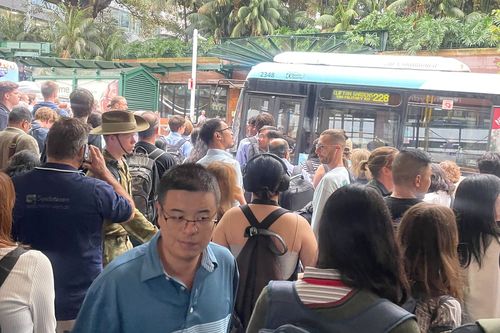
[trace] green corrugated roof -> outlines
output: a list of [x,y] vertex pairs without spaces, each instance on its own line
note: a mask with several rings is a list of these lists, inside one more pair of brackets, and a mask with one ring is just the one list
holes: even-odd
[[[248,66],[252,66],[262,62],[272,62],[274,56],[280,53],[288,51],[321,52],[326,52],[371,53],[385,50],[386,41],[388,36],[386,31],[366,31],[364,32],[356,32],[361,38],[368,37],[362,42],[352,42],[353,32],[329,33],[284,35],[276,35],[240,38],[228,38],[208,52],[209,55],[233,62]],[[377,47],[373,46],[375,40]],[[366,41],[370,39],[370,44]]]

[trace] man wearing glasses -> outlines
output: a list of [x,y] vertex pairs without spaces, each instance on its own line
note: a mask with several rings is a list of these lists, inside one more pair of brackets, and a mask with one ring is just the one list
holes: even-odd
[[18,106],[12,109],[8,116],[8,127],[1,131],[0,132],[0,169],[7,167],[8,161],[15,153],[24,150],[28,150],[39,156],[39,149],[37,141],[31,136],[28,133],[31,128],[32,114],[26,107]]
[[234,138],[232,130],[225,122],[219,119],[210,119],[204,123],[200,130],[199,137],[207,146],[209,148],[205,156],[197,162],[205,167],[214,161],[218,161],[230,164],[234,167],[237,177],[238,185],[241,189],[243,186],[243,182],[241,170],[241,167],[238,161],[234,159],[232,155],[225,150],[234,146]]
[[323,176],[316,189],[313,198],[313,206],[312,225],[314,233],[318,238],[319,223],[325,203],[332,193],[339,188],[350,183],[349,174],[343,163],[343,156],[347,138],[343,130],[335,129],[329,129],[322,132],[316,146],[316,151],[321,163],[327,165],[329,171]]
[[161,179],[157,201],[159,231],[150,242],[129,251],[109,264],[89,289],[77,320],[73,333],[91,332],[126,333],[146,332],[150,333],[161,332],[228,332],[237,287],[238,275],[235,260],[227,249],[210,242],[215,225],[216,213],[220,198],[220,192],[216,179],[204,167],[194,164],[183,164],[170,169]]

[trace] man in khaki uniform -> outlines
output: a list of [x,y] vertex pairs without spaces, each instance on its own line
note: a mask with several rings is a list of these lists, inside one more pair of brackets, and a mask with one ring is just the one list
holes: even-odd
[[[131,176],[124,155],[132,153],[137,139],[137,132],[145,130],[149,128],[149,124],[141,117],[127,111],[115,111],[102,114],[102,125],[92,130],[90,134],[98,134],[103,135],[106,145],[103,155],[106,161],[106,165],[128,194],[132,195]],[[119,224],[113,223],[105,225],[104,230],[105,239],[104,243],[103,264],[106,265],[116,257],[133,248],[129,236],[139,243],[145,243],[156,234],[157,228],[146,219],[139,210],[135,209],[135,213],[133,218],[127,222]]]

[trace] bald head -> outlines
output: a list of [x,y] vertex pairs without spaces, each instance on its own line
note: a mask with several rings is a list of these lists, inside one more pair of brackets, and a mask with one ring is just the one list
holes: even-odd
[[147,111],[140,114],[142,118],[144,118],[146,121],[150,126],[147,130],[138,133],[139,139],[142,140],[151,139],[155,139],[158,132],[159,122],[159,117],[157,113],[149,111]]
[[281,158],[288,158],[289,150],[289,145],[287,141],[283,139],[279,138],[275,138],[270,141],[269,146],[269,153],[275,154],[276,155]]

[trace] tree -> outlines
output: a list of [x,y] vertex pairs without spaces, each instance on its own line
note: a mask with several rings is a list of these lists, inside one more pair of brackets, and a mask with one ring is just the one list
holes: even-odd
[[393,10],[400,14],[407,14],[415,13],[418,15],[424,15],[429,14],[435,17],[464,17],[463,11],[459,7],[462,1],[458,0],[396,0],[387,7],[388,10]]
[[55,20],[54,39],[59,56],[65,58],[91,58],[102,53],[101,48],[96,44],[95,39],[98,33],[94,24],[94,20],[91,16],[91,8],[81,9],[74,7],[60,5],[60,12],[55,13]]
[[94,21],[96,32],[96,44],[98,45],[102,52],[98,58],[105,60],[110,60],[121,57],[125,49],[127,42],[124,31],[118,26],[118,22],[108,13],[102,12]]
[[111,4],[112,0],[44,0],[47,2],[59,5],[62,5],[66,7],[70,7],[84,9],[90,9],[89,12],[91,12],[94,19],[98,14],[105,9]]
[[239,4],[236,2],[228,2],[224,0],[209,0],[201,5],[197,12],[190,14],[188,18],[191,24],[187,30],[190,34],[194,28],[198,29],[201,34],[212,37],[216,43],[220,43],[222,38],[229,37],[231,29],[231,23],[230,18],[235,15],[235,6]]
[[249,4],[239,8],[236,19],[236,24],[231,33],[231,37],[238,37],[244,35],[249,35],[253,36],[273,34],[274,28],[277,27],[280,17],[280,2],[277,0],[250,0]]
[[323,30],[332,30],[336,32],[351,30],[353,27],[352,25],[354,21],[358,16],[356,9],[358,1],[356,0],[350,0],[346,3],[339,0],[335,6],[333,14],[325,14],[321,16],[316,20],[316,24],[321,26]]

